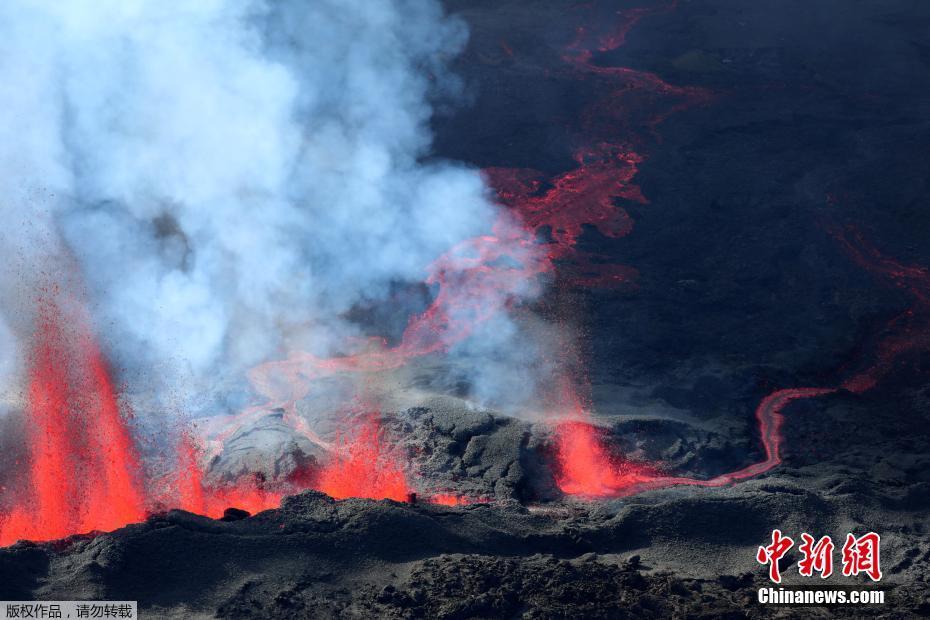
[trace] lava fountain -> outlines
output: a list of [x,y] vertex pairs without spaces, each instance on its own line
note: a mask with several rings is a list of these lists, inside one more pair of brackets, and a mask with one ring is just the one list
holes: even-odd
[[619,455],[613,455],[608,452],[604,440],[602,430],[579,416],[579,419],[560,422],[556,430],[556,454],[559,465],[556,481],[560,489],[566,494],[587,497],[601,497],[618,495],[629,489],[655,479],[655,473],[645,465],[630,462]]
[[44,300],[39,303],[36,333],[29,375],[26,440],[28,448],[28,471],[18,485],[14,498],[4,498],[9,507],[0,521],[0,545],[7,545],[19,539],[47,540],[59,538],[78,532],[113,529],[145,518],[145,501],[138,453],[120,409],[108,367],[88,325],[72,316],[65,319],[57,302]]
[[366,415],[362,421],[354,425],[349,431],[349,435],[337,441],[336,453],[331,461],[321,472],[315,487],[334,498],[341,499],[352,497],[406,501],[411,495],[399,456],[384,440],[383,433],[374,415]]

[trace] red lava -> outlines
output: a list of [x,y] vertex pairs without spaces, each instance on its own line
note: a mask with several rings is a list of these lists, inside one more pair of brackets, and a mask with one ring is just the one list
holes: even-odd
[[42,300],[39,304],[36,332],[29,375],[26,440],[28,453],[28,466],[15,497],[5,499],[7,506],[0,521],[0,545],[7,545],[19,539],[52,540],[78,532],[109,530],[143,519],[146,513],[138,453],[120,410],[108,369],[89,327],[73,316],[64,318],[56,301]]
[[469,505],[477,503],[487,503],[489,500],[472,498],[452,493],[445,494],[437,494],[430,497],[429,502],[434,504],[453,507]]
[[602,435],[604,431],[586,421],[565,421],[556,426],[556,445],[557,457],[560,467],[555,480],[564,494],[593,498],[618,495],[630,488],[654,479],[655,475],[647,466],[626,461],[619,456],[608,454]]
[[337,449],[334,457],[321,473],[316,488],[336,499],[355,497],[378,499],[392,499],[396,501],[407,501],[411,493],[403,469],[403,464],[395,450],[384,442],[381,430],[374,416],[368,416],[365,420],[351,429],[351,435],[347,437]]

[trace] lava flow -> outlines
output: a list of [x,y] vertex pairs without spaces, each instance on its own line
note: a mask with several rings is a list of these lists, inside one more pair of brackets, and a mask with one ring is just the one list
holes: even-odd
[[71,316],[66,322],[57,303],[41,301],[29,376],[26,438],[28,450],[28,472],[18,484],[13,497],[4,498],[5,514],[0,520],[0,545],[7,545],[19,539],[46,540],[59,538],[78,532],[113,529],[145,518],[145,503],[138,454],[120,410],[107,367],[88,327]]
[[876,344],[872,362],[843,379],[836,387],[810,387],[781,389],[765,397],[756,409],[756,418],[765,458],[757,463],[707,479],[661,475],[640,465],[632,466],[608,454],[594,426],[584,421],[562,422],[557,429],[558,458],[563,470],[558,484],[565,494],[587,497],[624,496],[652,489],[681,485],[715,487],[724,486],[768,472],[782,462],[782,426],[784,422],[783,410],[795,401],[832,394],[842,390],[858,395],[874,387],[889,373],[897,359],[911,352],[930,351],[930,271],[920,266],[904,265],[884,255],[867,243],[855,229],[829,226],[829,230],[856,263],[888,283],[903,290],[913,298],[913,305],[902,314],[891,320]]
[[844,229],[828,225],[828,229],[855,262],[887,283],[903,290],[913,298],[912,307],[889,322],[875,346],[872,362],[843,379],[836,387],[818,388],[796,388],[779,390],[763,399],[756,412],[762,442],[766,456],[764,460],[735,471],[706,480],[683,477],[659,477],[628,489],[627,493],[653,488],[676,485],[722,486],[769,471],[781,462],[782,425],[784,420],[782,410],[793,401],[835,393],[841,389],[857,395],[874,388],[891,370],[896,360],[911,352],[930,351],[930,271],[921,266],[905,265],[884,255],[865,241],[860,233],[853,228]]
[[[637,271],[632,267],[611,263],[606,258],[579,251],[577,246],[585,225],[596,227],[602,235],[617,240],[633,231],[633,221],[619,202],[649,203],[635,180],[650,142],[656,140],[655,128],[674,113],[711,101],[712,95],[701,88],[672,86],[655,74],[622,67],[597,65],[595,56],[621,48],[631,28],[645,16],[674,9],[674,3],[657,8],[638,8],[621,12],[614,28],[601,35],[580,26],[563,56],[568,78],[582,83],[592,80],[598,81],[597,97],[581,113],[581,141],[587,145],[576,149],[573,155],[578,167],[549,179],[535,170],[494,168],[485,170],[501,201],[520,214],[529,230],[550,230],[547,261],[559,271],[561,281],[579,287],[611,287],[636,283]],[[564,410],[553,420],[557,463],[557,483],[564,494],[591,497],[620,495],[659,478],[651,468],[610,453],[604,444],[603,434],[580,404],[570,383],[562,385]]]
[[[614,29],[600,36],[581,26],[563,57],[579,80],[598,79],[615,86],[583,111],[584,136],[590,146],[576,150],[577,168],[548,180],[546,192],[539,192],[546,181],[538,171],[519,169],[491,169],[486,172],[502,201],[520,213],[529,228],[548,227],[553,233],[548,258],[576,286],[610,286],[634,280],[635,269],[594,260],[575,249],[583,224],[596,226],[606,237],[619,238],[633,231],[632,219],[614,202],[621,200],[647,204],[635,180],[648,136],[656,137],[655,128],[674,113],[711,100],[713,95],[699,88],[672,86],[653,73],[597,64],[595,56],[622,47],[631,28],[645,16],[674,9],[674,2],[663,7],[635,9],[622,12]],[[557,482],[563,493],[588,497],[618,496],[671,485],[721,486],[764,473],[781,464],[783,410],[793,402],[845,390],[860,393],[874,386],[901,353],[918,348],[930,349],[930,320],[926,320],[930,279],[923,268],[903,266],[868,247],[855,231],[845,232],[832,231],[857,263],[911,293],[924,312],[911,309],[893,321],[877,347],[874,364],[833,387],[790,388],[776,391],[762,400],[755,412],[765,459],[746,467],[705,480],[662,475],[645,465],[631,463],[606,449],[603,434],[580,406],[568,406],[554,427],[558,469]],[[922,321],[917,329],[909,324]]]
[[[251,369],[249,378],[257,392],[267,398],[265,403],[248,409],[233,417],[223,430],[213,437],[213,445],[220,450],[224,441],[244,425],[274,409],[283,409],[285,423],[315,443],[324,444],[296,412],[296,403],[310,392],[313,382],[324,377],[342,373],[371,373],[400,368],[413,358],[443,351],[469,336],[477,325],[505,309],[520,292],[530,286],[533,277],[551,269],[551,264],[542,258],[531,237],[503,216],[495,227],[495,234],[469,239],[452,248],[429,266],[426,284],[438,286],[436,297],[424,312],[411,318],[398,345],[386,348],[382,341],[371,340],[372,350],[350,355],[325,358],[302,352],[293,353],[288,359],[266,363]],[[342,447],[334,452],[334,462],[323,472],[322,490],[331,490],[338,496],[403,498],[410,492],[399,477],[400,465],[386,457],[377,418],[371,417],[361,429],[344,429]],[[367,479],[348,483],[348,477],[364,475]]]

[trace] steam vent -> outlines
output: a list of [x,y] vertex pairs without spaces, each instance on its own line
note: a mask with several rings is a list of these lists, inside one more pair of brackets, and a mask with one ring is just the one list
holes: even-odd
[[0,618],[236,619],[916,618],[930,616],[930,45],[930,3],[919,0],[215,0],[188,3],[148,0],[5,0],[0,6]]

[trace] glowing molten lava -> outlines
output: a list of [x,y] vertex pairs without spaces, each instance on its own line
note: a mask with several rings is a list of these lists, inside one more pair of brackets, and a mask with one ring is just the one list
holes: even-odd
[[468,498],[454,494],[438,494],[432,496],[429,501],[434,504],[453,507],[458,506],[470,505],[473,501]]
[[653,474],[644,466],[628,462],[617,456],[613,456],[606,452],[603,440],[595,426],[583,421],[568,421],[560,423],[556,430],[556,448],[560,471],[557,475],[557,485],[565,494],[592,497],[611,496],[621,494],[624,490],[654,478]]
[[384,443],[381,431],[374,417],[370,416],[353,430],[351,436],[347,437],[342,448],[337,450],[332,462],[327,465],[321,473],[317,487],[321,491],[337,499],[356,497],[376,499],[392,499],[398,501],[406,501],[411,493],[396,452]]
[[145,517],[145,511],[138,456],[128,429],[121,415],[108,369],[88,327],[74,316],[63,322],[57,303],[41,301],[29,379],[27,414],[28,471],[9,506],[0,519],[0,545],[8,545],[19,539],[52,540],[78,532],[115,529]]

